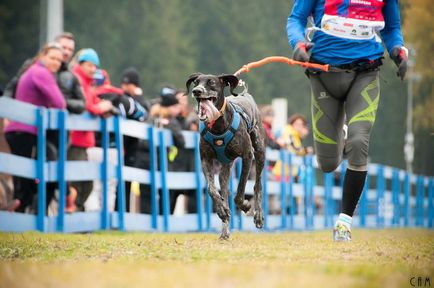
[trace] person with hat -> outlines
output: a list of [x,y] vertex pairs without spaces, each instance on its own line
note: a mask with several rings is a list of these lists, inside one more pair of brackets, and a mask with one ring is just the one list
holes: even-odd
[[[113,108],[112,102],[98,98],[95,92],[94,75],[101,64],[97,53],[94,49],[88,48],[79,51],[75,57],[77,63],[73,64],[72,71],[81,84],[86,104],[86,110],[95,115],[106,117],[110,115]],[[71,142],[68,151],[68,160],[88,161],[87,149],[95,146],[95,133],[92,131],[71,131]],[[93,187],[92,181],[70,182],[70,186],[74,188],[77,192],[77,196],[75,203],[78,211],[84,211],[84,204],[91,192]]]
[[[167,154],[169,162],[168,165],[168,170],[173,172],[174,168],[173,164],[178,154],[178,149],[183,149],[185,146],[185,140],[182,133],[181,134],[182,128],[180,123],[176,118],[181,112],[181,107],[176,96],[177,90],[167,85],[160,90],[159,103],[152,106],[150,114],[152,121],[156,127],[168,129],[172,132],[174,146],[170,147]],[[141,213],[151,213],[151,197],[149,185],[140,184],[140,191]],[[176,199],[175,193],[170,193],[171,197],[170,202],[170,206],[171,212],[173,212]],[[162,205],[160,196],[160,207]]]
[[[148,100],[143,96],[143,92],[140,86],[140,77],[138,72],[134,67],[129,67],[122,72],[121,79],[121,88],[123,91],[119,108],[121,112],[126,118],[139,121],[145,121],[148,119],[150,104]],[[145,142],[134,137],[124,136],[124,149],[125,153],[124,158],[124,162],[125,166],[143,169],[149,169],[149,148]],[[126,211],[130,212],[131,181],[125,181],[125,187]],[[143,191],[145,190],[150,191],[149,185],[141,185]],[[118,210],[116,201],[115,210]]]

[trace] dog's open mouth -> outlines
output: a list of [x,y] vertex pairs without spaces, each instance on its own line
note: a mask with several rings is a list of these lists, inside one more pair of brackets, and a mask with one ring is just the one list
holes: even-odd
[[212,101],[216,98],[214,97],[209,97],[211,98],[206,98],[198,99],[198,114],[199,120],[209,122],[213,121],[219,118],[220,117],[220,113]]

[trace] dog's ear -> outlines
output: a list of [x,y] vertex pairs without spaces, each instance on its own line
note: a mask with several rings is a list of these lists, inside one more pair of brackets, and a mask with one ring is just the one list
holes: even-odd
[[236,75],[228,74],[223,74],[225,75],[221,75],[218,77],[224,84],[224,86],[230,86],[230,93],[235,96],[239,95],[233,91],[237,86],[239,81],[238,77],[234,76]]
[[203,74],[199,72],[198,72],[196,73],[191,74],[186,82],[187,94],[188,96],[189,92],[189,91],[191,83],[201,75]]

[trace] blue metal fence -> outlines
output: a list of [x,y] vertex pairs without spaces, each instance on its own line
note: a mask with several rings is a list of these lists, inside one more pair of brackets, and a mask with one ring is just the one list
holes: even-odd
[[[0,100],[0,117],[18,121],[38,127],[37,159],[31,159],[0,152],[0,172],[37,180],[38,188],[37,215],[0,211],[0,231],[17,231],[38,230],[44,232],[78,232],[113,229],[125,231],[150,231],[175,232],[220,230],[220,220],[212,211],[212,202],[206,190],[206,183],[201,170],[198,145],[199,134],[185,130],[186,148],[194,151],[195,172],[167,172],[167,148],[173,143],[170,132],[150,125],[114,117],[104,119],[93,117],[89,114],[71,115],[64,111],[42,108],[3,97]],[[282,176],[280,181],[268,180],[266,170],[263,175],[263,202],[265,217],[264,230],[311,230],[331,227],[337,214],[341,197],[345,163],[334,173],[327,173],[322,177],[317,177],[316,161],[311,155],[303,158],[292,155],[286,151],[267,150],[266,164],[280,160],[283,164],[281,175],[285,175],[285,166],[296,167],[302,172],[298,182]],[[412,226],[433,228],[434,216],[434,178],[417,175],[410,175],[405,171],[377,164],[370,164],[367,179],[354,221],[359,227],[395,227]],[[102,209],[98,212],[81,212],[66,214],[64,210],[67,181],[102,180]],[[67,133],[72,130],[98,131],[102,134],[103,162],[66,161]],[[123,134],[150,142],[150,165],[149,170],[123,166]],[[124,181],[134,181],[151,186],[151,215],[125,212],[125,194]],[[169,193],[178,189],[191,189],[196,191],[197,214],[170,215],[169,202]],[[56,216],[45,216],[46,182],[59,182],[58,212]],[[46,161],[45,156],[46,129],[57,129],[59,133],[59,144],[58,161]],[[232,213],[231,229],[254,231],[253,218],[237,211],[231,197],[230,206]],[[108,211],[108,179],[117,179],[117,212]],[[113,165],[108,162],[109,132],[114,132],[117,155],[117,164]],[[235,194],[239,175],[233,171],[230,181],[230,195]],[[254,182],[249,180],[246,187],[246,195],[253,195]],[[158,190],[162,197],[162,212],[159,211]],[[237,162],[234,170],[240,170],[241,161]],[[279,203],[270,207],[272,201]],[[157,171],[158,155],[160,166]]]

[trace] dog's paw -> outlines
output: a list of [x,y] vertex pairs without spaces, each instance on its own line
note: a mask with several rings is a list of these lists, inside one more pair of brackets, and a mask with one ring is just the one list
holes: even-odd
[[264,222],[264,218],[263,211],[261,210],[257,211],[255,211],[254,217],[254,221],[256,228],[260,229],[263,228]]
[[227,221],[230,217],[230,209],[224,205],[220,205],[216,207],[216,212],[219,217],[222,221]]
[[240,201],[235,201],[235,203],[237,207],[238,208],[243,211],[243,212],[248,213],[251,208],[251,203],[247,200],[243,199]]
[[219,238],[221,240],[229,240],[230,235],[229,220],[222,222],[222,229],[221,234]]
[[227,235],[225,234],[226,235],[221,234],[219,238],[220,241],[228,241],[230,237],[230,236],[228,233]]

